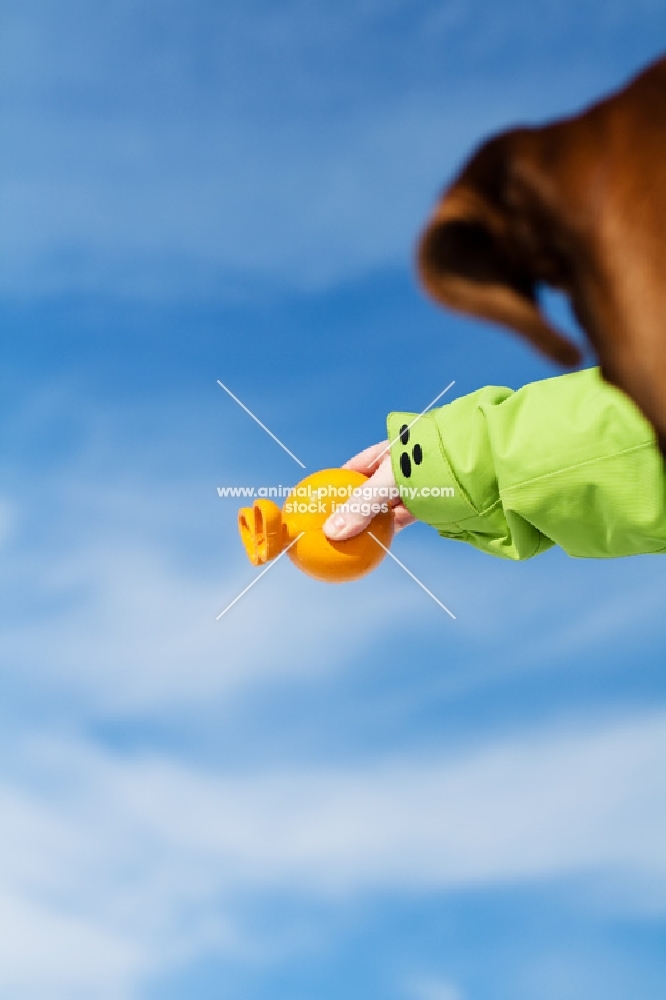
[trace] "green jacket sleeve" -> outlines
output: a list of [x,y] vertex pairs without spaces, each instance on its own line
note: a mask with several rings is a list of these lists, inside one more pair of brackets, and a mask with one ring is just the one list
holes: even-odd
[[488,553],[515,560],[526,559],[558,544],[571,556],[600,558],[666,551],[666,475],[650,424],[625,395],[602,380],[597,368],[593,368],[527,385],[515,392],[507,388],[486,387],[420,417],[411,413],[391,413],[387,421],[394,475],[404,503],[413,515],[434,527],[441,536],[463,540]]

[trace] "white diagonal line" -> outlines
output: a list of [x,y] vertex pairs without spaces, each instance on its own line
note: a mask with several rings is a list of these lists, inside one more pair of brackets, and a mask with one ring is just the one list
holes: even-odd
[[408,424],[406,428],[402,431],[388,444],[375,461],[378,463],[380,459],[384,456],[399,439],[403,433],[411,428],[424,414],[430,410],[455,383],[454,379],[447,386],[435,399]]
[[372,532],[368,531],[368,533],[383,550],[432,598],[452,619],[456,620],[456,617],[424,584],[376,537]]
[[302,536],[305,532],[301,532],[274,560],[270,562],[232,602],[216,617],[216,621],[218,620],[253,587],[265,573],[267,573],[279,560]]
[[266,433],[282,447],[284,451],[288,453],[304,470],[306,467],[283,443],[283,442],[266,427],[247,406],[245,406],[219,379],[217,382],[245,412],[252,417]]

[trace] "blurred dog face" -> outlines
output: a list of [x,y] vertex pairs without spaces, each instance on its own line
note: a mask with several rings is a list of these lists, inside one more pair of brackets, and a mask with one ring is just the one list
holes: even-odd
[[579,349],[552,327],[538,307],[538,286],[546,284],[566,293],[578,321],[596,351],[604,377],[624,390],[654,425],[663,451],[666,446],[666,58],[661,58],[623,89],[576,116],[538,128],[521,128],[502,133],[483,144],[441,198],[421,238],[418,254],[419,273],[427,290],[443,304],[518,331],[543,353],[566,366],[580,361]]

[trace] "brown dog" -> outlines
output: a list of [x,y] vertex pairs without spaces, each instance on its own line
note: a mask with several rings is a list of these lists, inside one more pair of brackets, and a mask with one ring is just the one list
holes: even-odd
[[552,327],[540,312],[535,291],[542,282],[567,293],[575,316],[598,354],[603,376],[630,395],[656,428],[662,450],[666,452],[666,58],[661,58],[619,91],[579,114],[538,128],[518,128],[495,136],[482,145],[442,197],[419,243],[418,264],[425,288],[441,303],[519,331],[545,354],[565,365],[578,363],[579,350]]

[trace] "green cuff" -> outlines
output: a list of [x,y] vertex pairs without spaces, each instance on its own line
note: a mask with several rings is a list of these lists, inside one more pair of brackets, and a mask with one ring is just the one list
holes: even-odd
[[[503,510],[490,453],[486,454],[474,437],[469,414],[459,412],[461,408],[471,406],[478,414],[478,401],[473,394],[438,410],[421,416],[411,413],[390,413],[387,422],[394,476],[404,504],[415,517],[435,528],[441,536],[467,542],[479,549],[495,556],[515,560],[528,558],[552,546],[553,542],[521,517]],[[471,452],[461,464],[476,491],[474,501],[456,477],[444,447],[440,426],[449,425],[454,444],[462,445],[464,453]],[[462,422],[465,429],[462,443],[454,432],[455,426]],[[470,469],[470,456],[476,456]]]
[[477,512],[462,489],[454,474],[443,449],[437,424],[432,413],[421,415],[402,412],[393,412],[388,415],[387,425],[393,472],[404,505],[415,517],[448,534],[462,532],[459,522],[478,517]]

